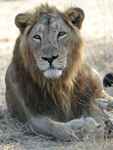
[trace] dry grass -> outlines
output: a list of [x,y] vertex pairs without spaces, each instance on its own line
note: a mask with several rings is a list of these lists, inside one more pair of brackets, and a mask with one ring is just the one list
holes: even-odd
[[[45,149],[54,150],[52,149],[59,150],[63,150],[67,149],[72,150],[113,150],[113,139],[108,139],[104,140],[103,138],[96,140],[87,141],[81,142],[70,142],[70,143],[46,139],[39,137],[41,136],[36,136],[32,134],[27,124],[22,124],[19,122],[12,119],[9,115],[7,111],[5,99],[5,87],[4,78],[7,67],[10,62],[12,56],[12,52],[15,40],[18,35],[18,30],[14,24],[14,17],[19,13],[25,10],[31,9],[40,3],[39,0],[35,1],[35,0],[7,1],[0,1],[0,30],[1,28],[0,35],[0,64],[1,62],[0,69],[0,150],[26,150],[30,149],[35,150]],[[70,3],[74,3],[83,8],[86,14],[86,18],[84,23],[82,32],[87,44],[85,53],[86,53],[89,63],[100,73],[102,77],[109,72],[113,72],[113,33],[113,20],[112,16],[113,12],[113,0],[96,0],[92,1],[88,0],[84,1],[85,0],[76,0],[76,4],[73,0],[71,0]],[[68,0],[62,0],[62,4],[59,0],[54,1],[51,0],[47,1],[51,4],[57,4],[58,8],[62,8],[62,5],[68,5]],[[108,88],[110,89],[105,89],[113,96],[113,88]],[[40,1],[42,2],[42,4],[45,0]]]

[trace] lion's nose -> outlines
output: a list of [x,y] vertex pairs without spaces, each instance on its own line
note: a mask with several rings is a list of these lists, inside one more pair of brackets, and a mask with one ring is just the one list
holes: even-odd
[[60,56],[58,55],[54,56],[48,57],[42,57],[42,59],[47,61],[51,64],[54,60],[55,59],[56,59]]

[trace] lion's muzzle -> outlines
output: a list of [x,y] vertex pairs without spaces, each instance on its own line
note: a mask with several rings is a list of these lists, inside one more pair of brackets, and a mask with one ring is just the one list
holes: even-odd
[[61,56],[57,54],[57,55],[50,54],[52,55],[50,56],[45,56],[38,58],[37,65],[38,63],[38,68],[43,72],[45,77],[47,78],[56,79],[54,78],[59,78],[62,74],[63,67],[64,69],[66,65],[66,63],[65,59]]

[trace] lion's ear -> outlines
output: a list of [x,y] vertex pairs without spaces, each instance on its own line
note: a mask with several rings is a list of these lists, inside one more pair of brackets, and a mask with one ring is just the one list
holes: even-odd
[[67,12],[69,12],[68,15],[70,20],[73,24],[74,25],[78,27],[80,29],[82,25],[82,23],[85,17],[85,13],[84,12],[81,8],[75,7],[76,8],[72,8]]
[[18,14],[15,18],[15,23],[18,28],[19,28],[21,33],[23,33],[28,24],[28,18],[26,14]]

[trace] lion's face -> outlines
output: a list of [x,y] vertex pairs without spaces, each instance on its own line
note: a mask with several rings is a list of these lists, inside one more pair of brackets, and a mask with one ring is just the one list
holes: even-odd
[[37,63],[36,66],[43,72],[45,77],[50,78],[57,78],[62,75],[63,70],[67,65],[67,59],[70,48],[71,50],[74,46],[74,43],[75,35],[73,32],[73,31],[63,20],[57,13],[53,13],[55,14],[46,14],[42,15],[40,19],[33,27],[28,37],[29,48],[34,52],[35,58]]
[[[82,42],[79,30],[81,26],[82,22],[84,18],[84,13],[81,9],[77,8],[71,8],[64,13],[65,14],[59,12],[56,10],[52,12],[48,12],[48,8],[44,8],[46,12],[45,13],[35,12],[39,14],[33,16],[33,14],[18,14],[15,20],[17,26],[20,30],[22,34],[21,44],[21,52],[23,56],[24,61],[28,61],[26,55],[28,56],[28,53],[24,45],[26,44],[29,50],[33,55],[35,59],[35,67],[41,71],[46,78],[50,78],[53,79],[58,78],[62,75],[63,75],[64,70],[68,68],[69,69],[74,61],[75,60],[71,58],[73,58],[77,59],[77,54],[80,52],[77,52]],[[33,21],[33,17],[34,19],[36,21]],[[28,27],[31,26],[31,28]]]

